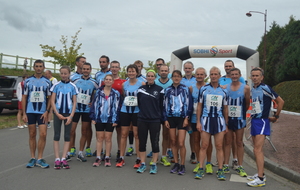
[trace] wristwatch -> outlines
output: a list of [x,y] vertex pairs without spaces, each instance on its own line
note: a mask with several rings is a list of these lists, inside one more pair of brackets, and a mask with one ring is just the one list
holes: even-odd
[[277,120],[279,117],[279,115],[273,115],[273,118],[274,116]]

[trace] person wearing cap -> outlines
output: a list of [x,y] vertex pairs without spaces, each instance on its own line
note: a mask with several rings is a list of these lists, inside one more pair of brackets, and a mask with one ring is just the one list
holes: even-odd
[[147,83],[139,88],[137,95],[138,104],[140,111],[138,114],[138,136],[140,141],[139,145],[139,149],[141,161],[141,166],[138,168],[137,173],[143,173],[146,169],[145,158],[146,160],[146,146],[148,135],[148,130],[150,133],[150,137],[152,148],[153,159],[151,163],[150,170],[150,174],[154,174],[157,173],[157,168],[156,163],[158,159],[159,149],[159,144],[160,128],[161,121],[165,122],[166,120],[165,114],[163,113],[164,109],[163,110],[164,89],[156,84],[155,83],[156,74],[154,70],[148,70],[146,75]]

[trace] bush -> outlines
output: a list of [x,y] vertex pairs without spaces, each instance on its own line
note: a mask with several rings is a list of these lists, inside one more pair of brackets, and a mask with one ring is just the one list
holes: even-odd
[[282,82],[272,88],[277,92],[277,94],[281,96],[281,98],[285,101],[283,109],[288,111],[299,112],[300,114],[300,100],[299,96],[300,92],[300,80],[294,80],[296,81],[292,81]]

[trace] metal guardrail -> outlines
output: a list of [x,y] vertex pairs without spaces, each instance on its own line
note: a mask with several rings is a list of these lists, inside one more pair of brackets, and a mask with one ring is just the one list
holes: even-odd
[[[8,68],[23,69],[24,67],[24,60],[27,58],[28,61],[27,70],[33,70],[33,62],[38,59],[32,58],[31,58],[15,55],[11,55],[0,53],[0,68],[5,68],[4,66],[10,66],[6,68]],[[45,63],[45,65],[46,69],[50,70],[54,73],[59,73],[60,65],[58,64],[52,63],[54,62],[50,60],[46,60],[42,59]],[[5,57],[9,58],[13,58],[11,62],[5,62],[3,61]],[[98,71],[101,69],[94,69],[93,67],[91,75],[93,75]]]

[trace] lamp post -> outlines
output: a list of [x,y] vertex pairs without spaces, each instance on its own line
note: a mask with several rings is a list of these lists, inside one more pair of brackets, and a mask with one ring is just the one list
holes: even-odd
[[265,13],[257,11],[248,11],[250,12],[246,13],[246,16],[250,17],[253,15],[250,13],[256,13],[263,14],[264,16],[265,27],[264,34],[264,53],[263,64],[263,68],[265,71],[266,57],[266,39],[267,41],[266,36],[266,31],[267,15],[267,10],[265,10]]

